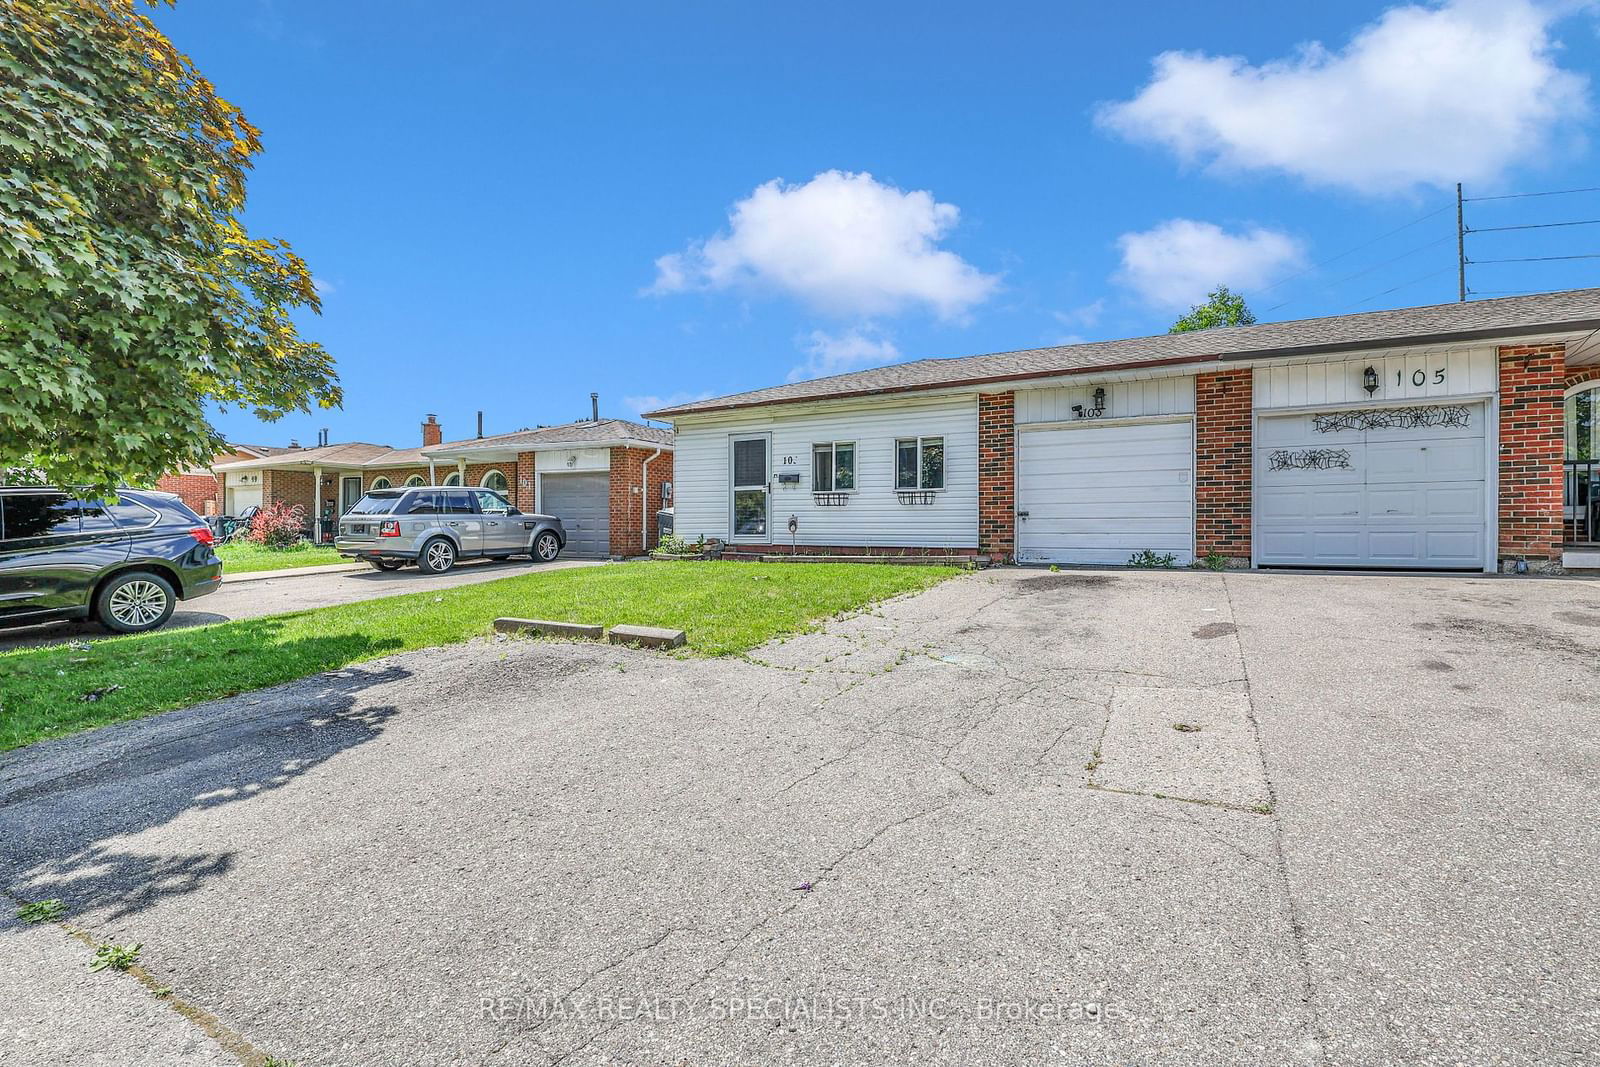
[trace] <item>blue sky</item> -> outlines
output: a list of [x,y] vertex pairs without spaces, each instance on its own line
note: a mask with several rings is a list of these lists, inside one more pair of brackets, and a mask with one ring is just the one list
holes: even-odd
[[[892,360],[950,356],[1159,332],[1216,282],[1242,289],[1263,321],[1454,300],[1454,180],[1476,196],[1600,185],[1593,142],[1600,15],[1592,4],[1481,0],[1429,5],[1151,2],[1139,8],[1057,3],[569,3],[184,0],[155,19],[265,134],[246,219],[255,235],[288,238],[324,289],[324,312],[303,324],[338,360],[346,408],[263,424],[247,413],[220,413],[216,425],[232,439],[267,444],[310,441],[326,425],[334,439],[412,444],[423,413],[438,412],[447,439],[470,435],[479,408],[491,433],[582,416],[595,389],[608,416],[662,400],[727,393]],[[1600,252],[1600,225],[1469,236],[1469,255],[1484,258]],[[1600,285],[1600,260],[1473,266],[1473,289],[1496,291]],[[1600,193],[1469,203],[1469,227],[1600,217]]]

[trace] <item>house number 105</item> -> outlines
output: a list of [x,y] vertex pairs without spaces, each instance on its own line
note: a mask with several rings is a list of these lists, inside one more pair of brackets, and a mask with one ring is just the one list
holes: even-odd
[[[1427,380],[1427,373],[1421,369],[1412,372],[1411,379],[1414,386],[1423,386]],[[1433,380],[1435,384],[1443,384],[1446,379],[1446,371],[1443,367],[1434,371]],[[1403,384],[1403,370],[1397,370],[1396,375],[1397,386]]]

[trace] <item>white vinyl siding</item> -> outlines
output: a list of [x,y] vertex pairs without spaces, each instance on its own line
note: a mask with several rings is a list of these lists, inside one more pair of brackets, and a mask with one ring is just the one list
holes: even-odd
[[[1258,410],[1335,405],[1357,406],[1397,401],[1495,393],[1498,383],[1497,355],[1493,347],[1476,347],[1407,355],[1361,357],[1335,362],[1256,367],[1254,373],[1254,406]],[[1378,389],[1369,395],[1363,385],[1363,372],[1370,365],[1378,375]]]
[[[969,395],[843,402],[821,409],[789,414],[776,407],[678,422],[676,429],[674,471],[675,530],[690,541],[700,536],[730,540],[730,438],[743,435],[771,433],[771,542],[789,544],[788,518],[798,518],[797,545],[975,547],[977,543],[977,397]],[[894,452],[896,439],[943,437],[945,450],[944,490],[933,494],[932,504],[901,503],[895,489]],[[813,446],[829,442],[855,442],[855,487],[842,507],[820,505],[813,493]],[[799,474],[798,483],[781,484],[781,474]]]
[[1079,421],[1073,406],[1080,406],[1087,410],[1093,406],[1093,392],[1097,386],[1106,390],[1105,410],[1099,419],[1110,419],[1189,414],[1195,411],[1194,376],[1173,376],[1143,380],[1102,382],[1069,387],[1018,390],[1016,402],[1016,420],[1019,425],[1042,423]]

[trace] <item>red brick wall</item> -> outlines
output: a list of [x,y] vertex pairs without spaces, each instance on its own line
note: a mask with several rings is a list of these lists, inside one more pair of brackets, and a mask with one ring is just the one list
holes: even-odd
[[[651,459],[648,473],[649,483],[642,494],[639,490],[644,462],[652,456],[654,449],[617,447],[610,449],[610,550],[613,555],[636,556],[643,554],[659,542],[656,513],[661,508],[661,484],[673,480],[673,452],[665,451]],[[647,524],[645,543],[640,542],[641,517]]]
[[1214,551],[1231,559],[1248,560],[1251,553],[1251,519],[1253,371],[1247,368],[1198,375],[1196,379],[1196,464],[1195,551],[1200,558]]
[[314,526],[315,518],[313,476],[309,471],[262,470],[262,500],[263,506],[281,502],[302,507],[305,511],[305,520],[308,527]]
[[220,513],[221,490],[216,476],[206,473],[185,473],[164,476],[157,481],[155,487],[158,491],[177,494],[185,505],[197,513],[203,515]]
[[1575,385],[1592,381],[1600,380],[1600,366],[1591,366],[1571,370],[1566,375],[1564,384],[1567,389]]
[[1499,555],[1557,562],[1561,558],[1563,493],[1565,345],[1503,346],[1499,351],[1500,406],[1499,427]]
[[514,471],[507,471],[508,475],[514,476],[515,504],[520,510],[531,513],[537,513],[536,488],[537,483],[536,472],[536,453],[532,452],[518,453]]
[[978,401],[978,540],[980,553],[995,562],[1007,562],[1013,558],[1015,549],[1016,502],[1015,497],[1015,393],[980,394]]

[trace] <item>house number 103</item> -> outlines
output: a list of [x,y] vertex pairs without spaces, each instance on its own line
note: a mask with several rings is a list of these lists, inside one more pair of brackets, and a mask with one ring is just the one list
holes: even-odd
[[[1411,379],[1414,386],[1423,386],[1427,380],[1427,372],[1421,369],[1412,372]],[[1434,371],[1433,380],[1435,384],[1443,384],[1446,379],[1446,371],[1443,367]],[[1403,370],[1396,370],[1396,386],[1403,385]]]

